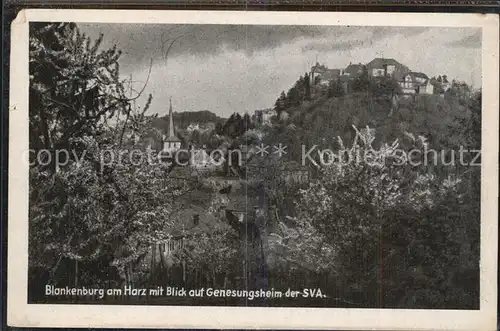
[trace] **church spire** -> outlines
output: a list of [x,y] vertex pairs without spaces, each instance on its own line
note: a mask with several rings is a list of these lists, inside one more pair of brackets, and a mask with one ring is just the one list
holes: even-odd
[[169,118],[169,133],[168,137],[164,140],[164,146],[163,150],[169,152],[175,152],[179,150],[181,146],[181,142],[179,138],[175,135],[174,129],[173,114],[171,99],[171,97],[170,97]]
[[169,137],[175,137],[174,128],[173,118],[173,114],[171,98],[170,96],[169,118]]

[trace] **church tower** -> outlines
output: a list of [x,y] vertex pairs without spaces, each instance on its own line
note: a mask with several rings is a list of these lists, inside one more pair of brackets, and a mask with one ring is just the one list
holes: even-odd
[[174,128],[173,113],[171,99],[170,97],[169,119],[169,131],[168,136],[164,141],[164,146],[163,150],[166,152],[173,153],[180,149],[181,145],[181,142],[179,138],[175,135]]

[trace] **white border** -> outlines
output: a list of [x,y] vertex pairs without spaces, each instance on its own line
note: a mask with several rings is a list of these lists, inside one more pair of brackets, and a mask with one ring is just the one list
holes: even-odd
[[[498,185],[499,79],[499,20],[496,14],[378,13],[259,12],[202,11],[63,10],[41,9],[22,10],[12,24],[10,88],[10,107],[8,255],[8,302],[7,309],[8,325],[18,327],[61,327],[186,328],[291,329],[343,329],[456,330],[496,330],[497,290],[497,241]],[[482,27],[483,115],[481,234],[481,309],[476,311],[452,310],[353,309],[324,308],[189,307],[157,306],[63,305],[49,305],[27,304],[28,222],[28,166],[22,161],[23,151],[28,149],[28,25],[29,21],[49,21],[116,23],[244,24],[295,25],[417,26],[432,27]]]

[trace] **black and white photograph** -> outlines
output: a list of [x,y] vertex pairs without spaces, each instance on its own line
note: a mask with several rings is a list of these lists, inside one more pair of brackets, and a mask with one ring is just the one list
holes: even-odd
[[[485,151],[485,127],[489,125],[489,138],[498,136],[498,107],[486,118],[484,90],[498,86],[497,80],[485,81],[484,26],[420,26],[379,22],[375,25],[302,23],[298,15],[292,24],[234,22],[170,23],[88,22],[76,20],[30,20],[27,24],[27,65],[25,131],[10,134],[26,135],[22,159],[14,161],[25,171],[26,263],[26,298],[19,299],[29,305],[57,307],[162,306],[265,308],[323,308],[401,310],[481,311],[485,284],[481,274],[484,262],[484,221],[496,233],[496,202],[490,201],[485,212],[484,194],[498,196],[495,185],[488,191],[488,178],[498,183],[497,173],[485,173],[485,162],[496,172],[498,150]],[[496,243],[491,249],[496,262]]]

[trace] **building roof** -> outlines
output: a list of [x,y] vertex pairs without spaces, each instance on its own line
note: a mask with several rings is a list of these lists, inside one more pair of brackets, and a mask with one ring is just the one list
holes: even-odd
[[170,135],[163,141],[168,142],[181,142],[181,141],[177,136],[173,135]]
[[405,75],[405,76],[409,75],[412,77],[412,81],[414,81],[416,77],[417,78],[421,78],[425,80],[425,81],[420,83],[420,85],[425,85],[429,82],[429,78],[425,73],[419,72],[410,72]]
[[422,78],[428,80],[429,78],[425,73],[419,72],[410,72],[410,75],[414,76],[412,77]]
[[389,58],[376,58],[365,65],[369,68],[383,68],[385,64],[386,65],[397,65],[402,66],[402,64],[393,59]]
[[345,68],[344,72],[346,72],[351,75],[355,75],[359,73],[363,70],[363,66],[360,62],[359,64],[350,64]]

